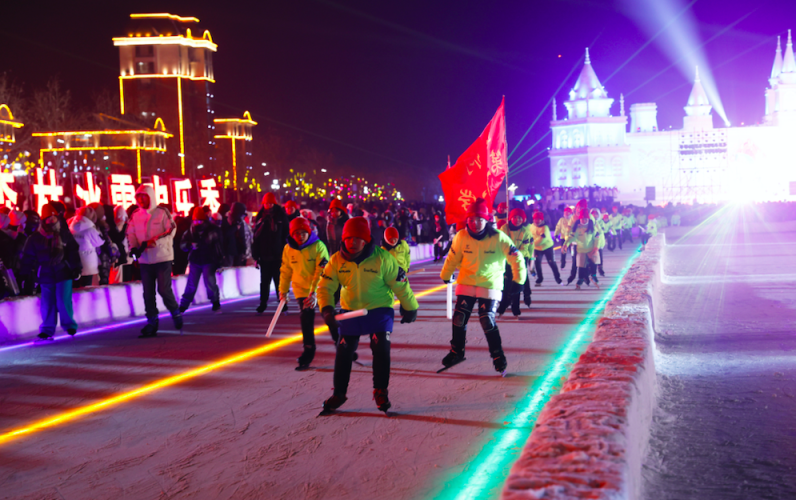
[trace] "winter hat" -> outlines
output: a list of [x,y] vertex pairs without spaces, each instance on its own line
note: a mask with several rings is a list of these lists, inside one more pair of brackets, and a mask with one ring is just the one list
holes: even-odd
[[595,208],[592,208],[590,212],[592,214],[596,214],[596,216],[599,216],[599,209]]
[[298,204],[293,200],[289,200],[284,204],[284,208],[292,208],[298,210],[299,208]]
[[503,214],[507,212],[508,208],[507,209],[507,204],[504,202],[502,202],[498,204],[497,211],[498,213]]
[[532,217],[534,221],[541,220],[543,221],[544,219],[544,214],[540,211],[534,211]]
[[329,212],[330,211],[334,209],[338,209],[344,212],[346,212],[346,210],[341,201],[337,199],[333,199],[331,203],[329,208]]
[[25,224],[27,217],[24,213],[16,210],[14,210],[9,213],[10,223],[11,226],[21,226]]
[[203,209],[203,207],[198,207],[198,206],[193,208],[192,215],[192,220],[197,221],[204,221],[208,220],[208,218],[207,214]]
[[10,220],[9,216],[4,213],[0,213],[0,230],[5,229],[9,226]]
[[499,230],[504,226],[508,223],[507,222],[505,219],[502,219],[497,222],[497,229]]
[[470,217],[475,216],[489,220],[491,220],[491,211],[486,201],[482,198],[477,198],[470,206],[468,210],[467,216]]
[[589,214],[587,209],[583,208],[578,212],[578,219],[589,219]]
[[116,224],[122,224],[128,220],[129,220],[129,217],[123,206],[119,205],[114,208],[114,216]]
[[521,217],[521,218],[523,222],[527,221],[527,216],[524,210],[523,210],[519,208],[515,208],[514,210],[513,208],[509,214],[508,220],[512,220],[516,217]]
[[362,217],[354,217],[346,221],[343,229],[342,238],[344,240],[355,237],[362,239],[369,243],[371,242],[371,237],[369,224],[366,218]]
[[246,207],[242,202],[236,202],[232,204],[231,210],[233,218],[238,219],[242,219],[246,212]]
[[278,202],[275,195],[273,193],[269,192],[264,195],[262,202],[263,205],[268,204],[278,205]]
[[303,217],[297,217],[290,222],[289,227],[289,233],[291,236],[300,231],[304,231],[308,233],[312,232],[311,226],[309,220]]
[[603,219],[604,221],[608,221],[609,219],[609,214],[607,213],[603,213]]
[[564,214],[568,214],[567,213],[571,214],[573,213],[573,209],[571,207],[567,206],[564,209]]
[[42,208],[41,213],[41,217],[42,221],[52,216],[56,216],[59,214],[58,213],[55,207],[51,204],[45,204]]
[[391,241],[395,239],[398,239],[400,235],[399,234],[398,230],[394,227],[390,226],[392,227],[389,227],[385,230],[384,235],[385,240],[389,240]]
[[653,220],[657,218],[657,214],[656,214],[652,213],[654,214],[649,214],[648,219],[649,220]]
[[[61,215],[63,216],[66,212],[66,207],[61,201],[55,200],[51,200],[48,204],[56,211],[55,215]],[[47,217],[42,216],[42,220],[43,219]]]

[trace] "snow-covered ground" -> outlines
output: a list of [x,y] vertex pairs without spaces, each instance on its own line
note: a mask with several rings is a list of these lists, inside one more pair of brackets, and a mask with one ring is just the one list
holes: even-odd
[[[327,333],[321,334],[313,371],[293,371],[301,347],[299,342],[84,416],[0,444],[0,498],[312,498],[369,498],[420,499],[445,486],[456,488],[466,483],[470,463],[497,431],[518,424],[504,421],[576,328],[602,291],[556,286],[545,263],[545,286],[533,289],[533,310],[525,309],[520,320],[505,317],[499,321],[511,375],[501,379],[493,369],[477,317],[468,331],[467,361],[441,374],[435,373],[448,349],[451,325],[445,318],[445,290],[420,298],[421,312],[415,325],[397,325],[392,336],[392,369],[390,395],[396,415],[388,418],[374,408],[370,368],[355,365],[347,402],[335,416],[317,418],[322,400],[332,394],[333,347]],[[0,434],[194,368],[265,343],[263,335],[271,315],[255,316],[256,299],[226,305],[219,316],[204,310],[186,314],[185,336],[173,331],[169,320],[161,320],[162,334],[156,339],[137,339],[138,325],[53,343],[0,352]],[[425,265],[426,271],[411,278],[417,292],[439,286],[439,266]],[[298,317],[293,311],[279,322],[273,341],[299,332]],[[631,251],[606,255],[608,277],[601,282],[607,288]],[[369,348],[360,345],[360,361],[369,365]]]
[[796,357],[796,233],[777,232],[750,234],[739,231],[742,225],[732,218],[676,241],[669,237],[664,259],[667,278],[662,292],[665,311],[655,311],[659,397],[651,435],[650,451],[644,463],[645,499],[746,499],[755,498],[796,499],[796,422]]

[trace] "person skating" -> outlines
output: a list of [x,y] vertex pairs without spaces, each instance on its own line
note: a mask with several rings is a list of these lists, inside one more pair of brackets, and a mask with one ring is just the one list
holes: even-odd
[[73,316],[72,289],[74,279],[80,277],[82,265],[77,242],[70,234],[68,238],[62,238],[61,221],[52,205],[42,206],[41,225],[38,231],[29,236],[23,248],[20,265],[25,275],[34,276],[41,288],[40,309],[42,320],[38,337],[44,340],[52,339],[59,316],[61,326],[71,337],[76,334],[78,326]]
[[450,238],[448,225],[445,221],[443,214],[434,214],[434,262],[441,260],[445,257]]
[[328,244],[328,249],[331,255],[340,250],[342,243],[342,234],[345,223],[349,220],[349,215],[340,200],[335,199],[330,203],[329,214],[329,220],[326,227],[326,232]]
[[183,320],[172,287],[172,261],[174,260],[173,235],[176,225],[168,211],[155,205],[154,188],[145,184],[136,189],[135,198],[139,209],[134,212],[127,230],[128,241],[139,261],[147,324],[141,331],[141,338],[155,337],[159,326],[158,311],[155,293],[156,289],[167,309],[171,314],[175,329],[182,330]]
[[456,234],[450,251],[444,263],[441,275],[443,282],[449,283],[455,270],[461,270],[457,279],[456,303],[453,315],[451,349],[441,362],[446,369],[464,360],[467,324],[475,304],[478,303],[478,314],[489,348],[495,370],[504,374],[507,364],[495,316],[503,285],[503,277],[506,260],[510,263],[514,281],[511,285],[517,295],[526,279],[525,262],[520,252],[507,235],[495,229],[487,203],[479,197],[468,209],[466,228]]
[[641,237],[642,239],[642,251],[646,249],[646,245],[650,238],[654,237],[658,231],[658,227],[657,214],[650,214],[648,217],[648,221],[646,229]]
[[[608,231],[608,236],[607,247],[609,251],[614,251],[617,246],[622,251],[622,229],[624,216],[619,211],[618,205],[613,205],[611,214],[605,214],[604,217]],[[606,221],[605,215],[609,215]]]
[[400,235],[398,231],[395,227],[389,226],[384,232],[384,238],[380,246],[396,259],[400,267],[407,272],[409,271],[410,263],[410,250],[409,246],[405,240],[400,239]]
[[[337,344],[334,373],[334,393],[323,404],[323,412],[330,412],[340,407],[346,401],[353,357],[362,335],[368,335],[373,356],[373,375],[374,399],[379,410],[386,412],[391,406],[388,396],[390,369],[390,336],[393,330],[394,313],[393,304],[396,295],[401,305],[402,324],[416,321],[418,304],[412,291],[405,271],[389,253],[373,244],[367,220],[362,217],[354,217],[345,223],[342,234],[343,245],[339,252],[332,255],[322,274],[318,292],[318,299],[324,320],[330,331],[339,328],[340,338]],[[334,293],[342,285],[341,304],[343,311],[366,309],[367,315],[336,322]]]
[[[573,260],[573,264],[571,268],[570,274],[566,282],[561,284],[564,286],[571,284],[577,277],[579,272],[577,264],[575,262],[577,258],[578,249],[577,245],[570,245],[562,244],[562,250],[567,249],[571,254]],[[577,223],[581,210],[586,210],[588,216],[588,205],[586,199],[582,199],[577,202],[573,211],[573,215],[570,220],[569,233],[567,240],[571,239],[574,225]]]
[[[578,280],[576,289],[581,289],[582,284],[590,285],[590,264],[599,258],[596,252],[594,221],[590,218],[588,210],[584,208],[578,213],[576,222],[574,223],[570,237],[565,245],[576,247],[576,257],[575,266],[578,271]],[[595,285],[599,288],[599,284]]]
[[566,265],[566,259],[567,251],[563,244],[563,242],[567,240],[569,236],[572,223],[572,215],[573,213],[572,208],[568,206],[564,208],[563,215],[557,223],[554,233],[554,235],[558,240],[561,246],[560,250],[561,256],[561,270],[565,269]]
[[[260,286],[260,303],[256,310],[259,315],[266,311],[270,295],[270,286],[272,281],[278,294],[282,254],[287,241],[289,227],[285,210],[278,203],[276,197],[273,193],[265,193],[262,203],[263,207],[258,213],[255,220],[254,240],[252,247],[252,256],[260,270],[261,281]],[[287,307],[282,310],[286,311]]]
[[[316,314],[315,310],[317,303],[317,289],[323,271],[329,260],[328,250],[313,230],[309,220],[301,216],[295,218],[290,222],[288,243],[284,248],[282,259],[279,294],[281,300],[287,301],[291,285],[299,308],[304,350],[298,360],[298,366],[295,370],[306,370],[314,358],[316,347],[314,328]],[[338,333],[336,329],[330,328],[330,333],[336,345],[338,338]]]
[[[599,263],[596,264],[594,271],[600,273],[598,274],[602,277],[606,276],[603,269],[603,249],[606,245],[606,237],[607,227],[604,222],[599,210],[595,208],[591,212],[591,217],[595,224],[595,243],[599,256]],[[598,282],[595,275],[594,280]]]
[[557,265],[555,261],[554,250],[554,243],[550,234],[549,226],[545,222],[543,212],[538,211],[533,213],[533,223],[530,228],[530,232],[533,239],[533,249],[535,257],[536,276],[536,286],[541,286],[543,279],[542,263],[540,259],[545,258],[553,273],[554,279],[558,285],[562,283]]
[[[535,258],[533,250],[532,239],[532,227],[527,222],[525,211],[519,208],[514,208],[509,214],[507,223],[500,230],[508,235],[521,254],[524,260],[526,268],[526,272],[531,269],[532,264]],[[523,288],[523,297],[525,305],[530,307],[532,302],[530,280],[526,279]],[[516,317],[520,314],[519,303],[515,305],[512,300],[515,296],[508,294],[505,285],[504,287],[504,297],[512,302],[512,311]],[[506,274],[509,280],[513,279],[510,270],[510,266],[506,265]],[[501,315],[505,310],[504,303],[507,301],[502,301],[498,311]],[[520,298],[517,294],[516,299]]]
[[[634,217],[630,208],[625,208],[623,212],[622,223],[622,235],[621,237],[622,241],[629,240],[631,244],[633,243],[632,230],[636,222]],[[620,249],[621,247],[621,241],[620,243]]]
[[220,311],[220,296],[215,273],[222,263],[223,256],[221,230],[214,224],[210,222],[206,212],[200,207],[194,207],[192,214],[192,227],[181,236],[180,249],[184,252],[189,252],[189,258],[190,268],[185,289],[180,304],[180,312],[183,313],[188,309],[194,298],[197,290],[200,278],[203,278],[207,293],[212,305],[212,311],[216,312]]

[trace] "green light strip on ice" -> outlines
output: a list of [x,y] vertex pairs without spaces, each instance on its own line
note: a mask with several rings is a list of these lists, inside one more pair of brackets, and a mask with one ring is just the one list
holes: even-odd
[[[499,420],[510,422],[505,429],[495,431],[490,441],[486,443],[478,455],[459,473],[449,479],[441,490],[437,491],[429,497],[438,500],[464,500],[497,498],[514,462],[518,459],[524,445],[529,437],[541,410],[553,394],[557,393],[561,383],[561,378],[569,374],[570,365],[575,363],[580,355],[591,341],[591,334],[607,303],[613,295],[639,253],[633,252],[628,262],[619,274],[615,282],[598,302],[587,311],[586,317],[574,333],[566,342],[544,374],[534,381],[525,397],[517,403],[514,412]],[[528,422],[523,427],[516,427],[521,422]]]

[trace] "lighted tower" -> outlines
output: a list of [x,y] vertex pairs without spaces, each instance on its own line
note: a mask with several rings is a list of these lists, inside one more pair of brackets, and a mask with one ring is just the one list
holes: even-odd
[[779,38],[770,80],[770,87],[766,91],[766,113],[764,119],[765,123],[777,126],[781,125],[790,126],[796,126],[796,60],[794,54],[791,30],[788,30],[788,38],[785,52],[783,57]]
[[132,14],[125,36],[113,38],[114,45],[119,47],[120,73],[119,77],[121,113],[127,117],[149,123],[160,117],[168,130],[175,133],[168,141],[164,174],[175,176],[196,176],[197,170],[209,165],[213,158],[214,144],[213,135],[212,83],[214,83],[212,56],[217,49],[208,31],[201,31],[198,26],[199,20],[193,17],[183,17],[165,13],[153,14]]
[[684,118],[684,130],[713,130],[713,124],[711,112],[712,108],[709,102],[707,95],[701,83],[699,76],[698,67],[695,70],[695,79],[693,87],[688,99],[687,104],[684,108],[686,115]]
[[[215,119],[214,123],[218,124],[220,134],[214,136],[218,141],[218,164],[224,172],[221,184],[225,189],[233,188],[235,201],[240,201],[239,187],[249,186],[256,190],[257,186],[252,186],[251,183],[256,181],[253,177],[251,161],[251,148],[247,147],[247,143],[252,140],[252,126],[257,125],[252,119],[250,113],[245,111],[242,118],[223,118]],[[229,145],[225,141],[229,139]]]
[[612,116],[610,112],[614,99],[609,98],[605,89],[601,84],[591,64],[588,47],[585,56],[585,64],[565,104],[569,116],[563,120],[554,120],[550,123],[553,134],[553,145],[549,154],[551,161],[551,185],[564,187],[593,185],[614,186],[616,178],[621,176],[627,162],[626,155],[629,150],[625,140],[627,120],[623,109],[618,117]]

